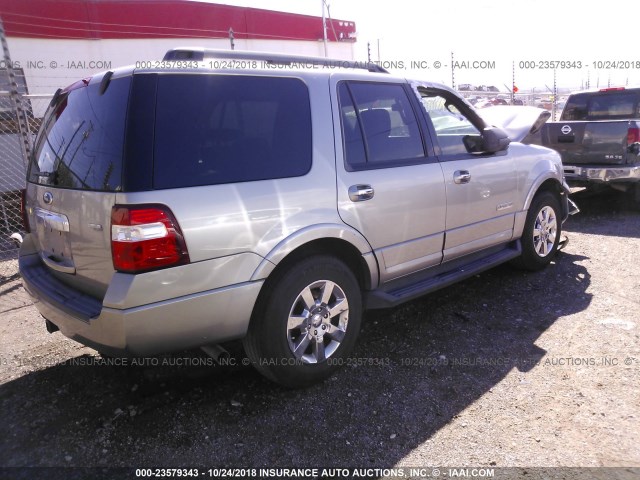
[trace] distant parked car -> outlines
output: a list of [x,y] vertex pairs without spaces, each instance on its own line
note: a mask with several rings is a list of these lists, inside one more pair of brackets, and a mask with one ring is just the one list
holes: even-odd
[[461,91],[472,91],[476,90],[476,87],[470,84],[461,84],[458,86],[458,90]]

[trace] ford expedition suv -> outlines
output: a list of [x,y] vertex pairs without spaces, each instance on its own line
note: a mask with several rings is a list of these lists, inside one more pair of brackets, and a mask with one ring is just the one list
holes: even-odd
[[[548,265],[559,247],[562,224],[570,210],[559,154],[542,146],[526,145],[485,121],[449,87],[392,76],[375,65],[233,51],[238,69],[216,68],[232,53],[198,49],[176,49],[169,52],[161,69],[120,68],[78,82],[55,94],[38,135],[28,172],[24,215],[29,231],[20,250],[20,272],[50,332],[58,331],[107,355],[151,355],[241,339],[253,364],[269,378],[287,386],[305,386],[327,377],[354,346],[364,309],[392,307],[510,260],[533,271]],[[521,139],[541,124],[535,120],[520,132]]]

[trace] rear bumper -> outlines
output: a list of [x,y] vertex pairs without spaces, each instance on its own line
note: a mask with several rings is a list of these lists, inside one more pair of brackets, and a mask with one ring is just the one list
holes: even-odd
[[[197,347],[245,337],[252,311],[263,281],[241,283],[135,307],[121,309],[106,307],[98,300],[70,288],[52,275],[37,254],[21,252],[19,263],[24,287],[32,297],[36,306],[43,317],[56,325],[65,336],[108,354],[150,355]],[[112,285],[108,288],[118,288],[121,295],[122,285]]]
[[584,166],[564,165],[563,168],[566,180],[570,183],[599,183],[622,182],[640,182],[640,165],[626,166],[606,166],[588,165]]

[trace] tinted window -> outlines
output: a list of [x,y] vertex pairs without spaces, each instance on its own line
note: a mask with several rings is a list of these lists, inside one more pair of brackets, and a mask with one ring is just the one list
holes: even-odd
[[300,176],[307,173],[311,166],[312,152],[311,119],[308,89],[299,79],[284,78],[211,75],[161,75],[158,82],[154,158],[154,188],[171,188]]
[[48,110],[36,144],[29,171],[29,178],[32,182],[64,188],[107,191],[121,191],[123,147],[126,111],[131,77],[112,80],[103,95],[99,93],[100,84],[79,87],[60,95]]
[[357,114],[348,89],[347,84],[343,82],[339,87],[339,92],[341,108],[344,150],[347,163],[352,166],[365,166],[367,159],[362,134]]
[[630,92],[628,93],[578,94],[570,96],[562,115],[562,120],[602,120],[614,118],[624,119],[625,118],[640,118],[640,94]]
[[421,136],[415,115],[408,97],[402,85],[352,82],[353,83],[342,83],[339,88],[339,92],[345,155],[347,164],[354,167],[376,164],[394,163],[425,157]]

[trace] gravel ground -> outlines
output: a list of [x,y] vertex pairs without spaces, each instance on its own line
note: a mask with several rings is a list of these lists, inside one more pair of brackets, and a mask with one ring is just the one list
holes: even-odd
[[640,394],[640,213],[628,208],[628,198],[614,193],[601,197],[575,196],[582,210],[564,226],[571,242],[551,266],[540,273],[526,273],[504,266],[391,311],[368,313],[352,362],[324,384],[300,391],[285,390],[266,381],[250,368],[241,366],[242,355],[232,350],[238,366],[201,366],[208,359],[197,352],[155,359],[161,365],[107,366],[96,351],[45,331],[44,323],[16,278],[3,278],[0,283],[0,425],[0,466],[48,466],[357,467],[432,466],[479,467],[524,466],[640,467]]

